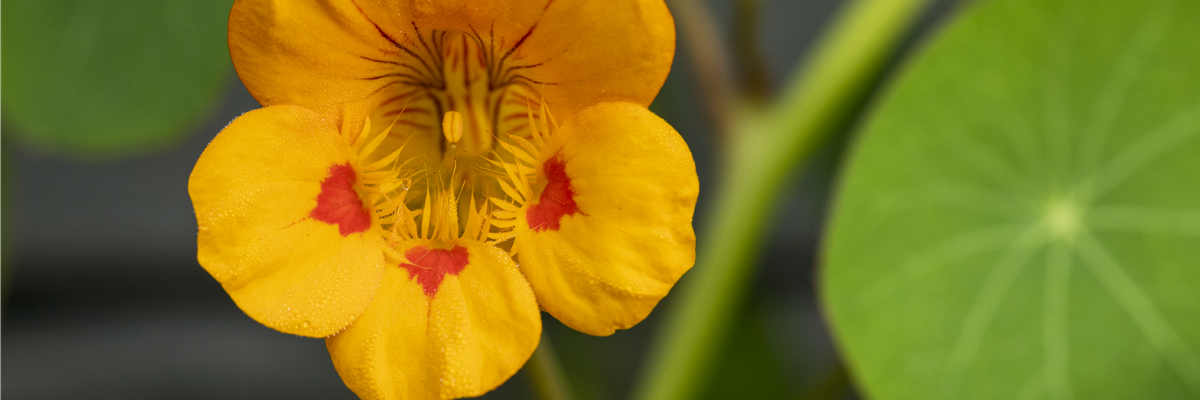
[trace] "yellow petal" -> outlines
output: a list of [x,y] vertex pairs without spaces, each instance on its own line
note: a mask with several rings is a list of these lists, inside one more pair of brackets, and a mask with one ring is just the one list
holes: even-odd
[[[363,220],[365,210],[352,204],[356,194],[345,185],[353,176],[337,175],[354,172],[337,148],[339,138],[333,119],[296,106],[274,106],[246,113],[223,130],[205,149],[190,177],[188,188],[198,219],[198,261],[220,283],[243,311],[262,324],[287,333],[315,337],[327,336],[344,328],[366,309],[381,279],[384,266],[382,230],[368,219]],[[326,196],[326,203],[317,202],[320,196]]]
[[566,325],[586,333],[603,336],[634,325],[647,315],[684,272],[694,264],[695,239],[691,222],[699,187],[692,156],[683,140],[669,125],[640,105],[628,103],[604,103],[580,112],[553,135],[542,152],[539,185],[544,185],[518,217],[519,232],[514,243],[520,265],[543,307]]
[[[414,241],[399,249],[406,260],[388,267],[376,299],[354,324],[326,342],[336,369],[350,388],[363,399],[417,399],[475,397],[494,389],[520,369],[539,343],[541,327],[540,315],[533,293],[513,262],[503,251],[476,241],[461,240],[449,245],[439,245],[426,241]],[[440,261],[444,271],[434,271]]]

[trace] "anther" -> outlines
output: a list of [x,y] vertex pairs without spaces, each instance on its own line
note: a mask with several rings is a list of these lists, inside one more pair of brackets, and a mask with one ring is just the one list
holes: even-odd
[[447,141],[451,143],[457,143],[461,138],[463,134],[463,117],[461,113],[457,111],[450,111],[445,113],[442,124],[443,132]]

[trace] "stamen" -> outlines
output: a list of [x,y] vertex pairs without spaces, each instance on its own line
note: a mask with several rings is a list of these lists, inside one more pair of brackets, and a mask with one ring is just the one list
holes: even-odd
[[445,113],[442,124],[443,129],[443,133],[447,141],[451,143],[456,143],[462,138],[463,132],[463,117],[461,113],[457,111],[450,111]]

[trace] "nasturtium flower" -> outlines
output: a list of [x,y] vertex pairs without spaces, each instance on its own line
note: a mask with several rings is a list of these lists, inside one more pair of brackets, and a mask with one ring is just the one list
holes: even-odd
[[677,131],[646,109],[666,78],[674,51],[674,22],[661,0],[438,1],[416,0],[238,0],[230,14],[229,45],[236,70],[248,89],[265,107],[237,118],[210,143],[191,174],[189,188],[198,220],[198,259],[246,314],[263,324],[286,333],[324,338],[336,369],[353,392],[370,399],[475,397],[496,387],[522,367],[540,341],[542,309],[574,329],[593,335],[607,335],[642,321],[694,261],[693,211],[699,188],[691,153]]

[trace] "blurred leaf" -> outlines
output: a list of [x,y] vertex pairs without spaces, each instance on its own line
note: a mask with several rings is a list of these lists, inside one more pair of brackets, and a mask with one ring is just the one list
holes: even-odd
[[1200,157],[1200,1],[1000,0],[974,3],[910,64],[868,123],[848,165],[829,231],[823,277],[824,297],[836,335],[865,394],[872,399],[1200,399]]
[[5,2],[2,25],[4,117],[27,142],[71,154],[109,156],[151,149],[177,140],[193,122],[215,106],[231,68],[226,41],[226,26],[231,1],[195,0],[14,0]]

